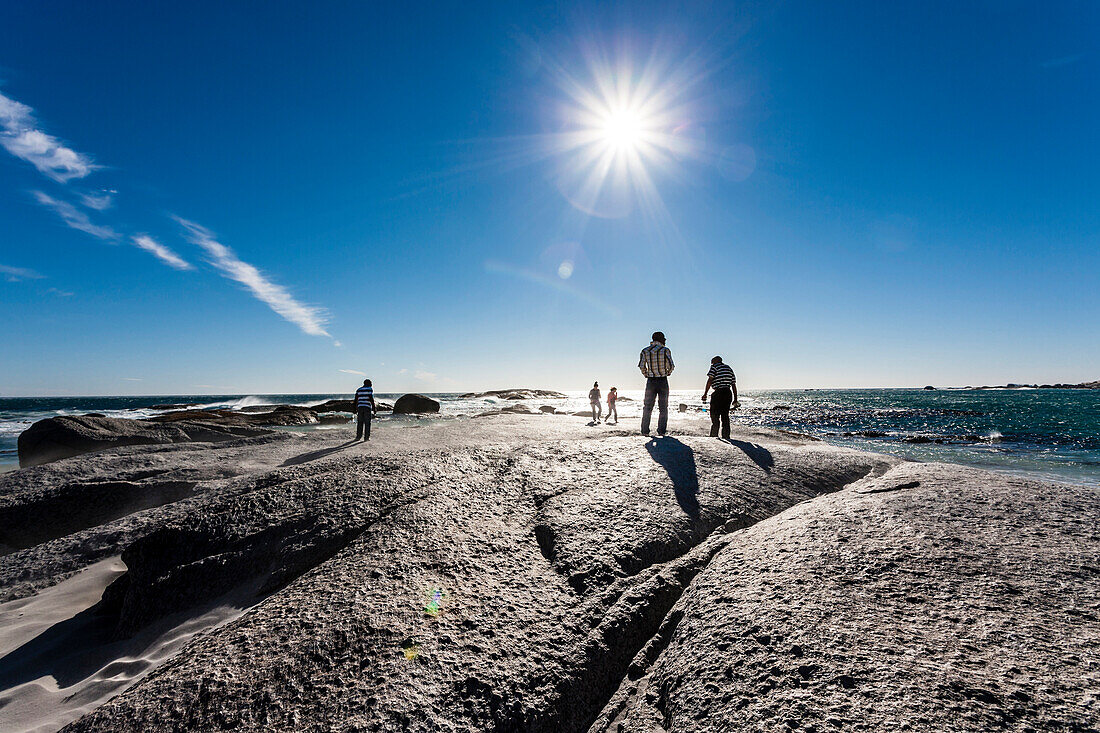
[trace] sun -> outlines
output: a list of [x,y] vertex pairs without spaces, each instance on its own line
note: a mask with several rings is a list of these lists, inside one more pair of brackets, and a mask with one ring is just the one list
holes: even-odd
[[618,110],[609,110],[602,122],[601,132],[605,143],[613,149],[621,151],[635,151],[645,138],[645,120],[636,111],[628,109],[620,109]]
[[657,187],[662,180],[683,179],[686,164],[706,159],[705,140],[699,132],[697,101],[708,72],[700,56],[658,50],[634,56],[626,51],[613,52],[583,43],[581,61],[569,69],[558,63],[548,63],[552,83],[559,88],[551,121],[557,130],[537,137],[537,153],[554,159],[553,178],[559,191],[573,207],[592,217],[621,218],[636,209],[653,220],[668,218]]

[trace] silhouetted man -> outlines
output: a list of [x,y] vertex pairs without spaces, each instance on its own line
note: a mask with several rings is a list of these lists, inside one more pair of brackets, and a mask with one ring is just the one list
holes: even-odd
[[650,345],[641,351],[638,367],[647,379],[642,415],[641,430],[642,435],[649,435],[651,416],[655,401],[658,402],[659,416],[657,432],[660,436],[667,432],[669,386],[667,378],[675,368],[669,348],[665,344],[666,339],[663,333],[658,331],[652,334]]
[[602,417],[601,394],[598,384],[596,381],[589,393],[590,404],[592,413],[592,420],[593,424],[598,424],[601,417]]
[[356,440],[364,440],[369,441],[370,437],[372,416],[376,409],[371,379],[365,379],[362,386],[355,393],[355,404],[357,419],[357,435]]
[[730,439],[730,409],[738,406],[735,374],[730,366],[724,363],[721,356],[714,356],[712,361],[702,399],[705,403],[708,393],[713,387],[713,393],[710,404],[710,409],[712,425],[710,433],[711,437],[719,437],[719,426],[721,422],[722,438]]

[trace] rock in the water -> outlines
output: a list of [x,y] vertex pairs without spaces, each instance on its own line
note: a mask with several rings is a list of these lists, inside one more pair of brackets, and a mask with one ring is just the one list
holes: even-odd
[[240,411],[226,410],[187,410],[170,412],[147,419],[152,422],[171,423],[182,421],[202,422],[218,425],[243,426],[290,426],[315,424],[319,422],[316,412],[310,408],[288,405],[258,406]]
[[933,391],[937,389],[935,387],[931,385],[926,385],[923,389],[927,391]]
[[495,390],[478,393],[467,393],[460,396],[465,399],[494,397],[499,399],[516,400],[566,398],[567,394],[549,390],[518,388],[517,389],[499,390]]
[[554,406],[544,405],[539,408],[539,411],[543,413],[552,414],[556,412],[556,408]]
[[325,402],[310,406],[311,409],[318,413],[329,412],[347,412],[351,413],[355,412],[355,404],[353,399],[341,400],[329,400]]
[[266,434],[266,430],[248,425],[218,425],[185,421],[169,424],[159,424],[151,421],[100,417],[63,416],[37,421],[17,438],[20,467],[33,466],[107,448],[135,445],[147,445],[193,442],[216,442]]
[[393,410],[394,414],[438,413],[440,409],[440,402],[420,394],[405,394],[400,397],[394,405]]

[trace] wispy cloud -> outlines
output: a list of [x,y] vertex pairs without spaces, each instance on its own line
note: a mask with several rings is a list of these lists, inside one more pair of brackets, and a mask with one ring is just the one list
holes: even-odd
[[1055,68],[1070,65],[1084,58],[1087,55],[1084,53],[1080,53],[1072,55],[1050,59],[1039,64],[1040,67],[1046,69]]
[[121,378],[123,381],[127,381],[138,382],[143,381],[143,378],[132,378],[125,377]]
[[75,294],[73,292],[67,291],[62,290],[55,287],[49,287],[46,292],[50,294],[55,295],[59,297],[71,297]]
[[220,270],[224,276],[242,284],[258,299],[268,305],[272,310],[310,335],[331,336],[324,328],[327,318],[324,309],[299,303],[284,287],[272,282],[254,266],[239,259],[231,249],[217,241],[209,230],[195,223],[179,217],[172,217],[186,230],[188,240],[206,251],[210,258],[210,263]]
[[422,370],[417,370],[413,376],[419,380],[430,383],[434,383],[438,378],[438,374]]
[[132,241],[134,245],[152,254],[168,265],[179,270],[190,270],[194,268],[190,263],[184,260],[171,250],[158,242],[148,235],[140,234],[132,237]]
[[112,190],[104,190],[99,192],[83,193],[80,194],[80,201],[86,207],[99,211],[103,211],[109,208],[113,205],[113,197],[116,191]]
[[338,371],[342,373],[357,375],[362,376],[367,376],[364,372],[356,370],[350,369],[339,369]]
[[41,279],[45,277],[32,269],[8,266],[0,264],[0,275],[9,282],[18,282],[22,280],[33,279]]
[[109,227],[94,224],[86,213],[67,202],[58,200],[40,191],[33,191],[32,194],[39,203],[53,209],[69,227],[86,233],[94,237],[104,240],[118,240],[120,235]]
[[75,178],[83,178],[97,168],[88,156],[68,148],[55,138],[39,129],[31,108],[0,93],[0,144],[12,155],[32,164],[43,174],[58,182],[66,182]]

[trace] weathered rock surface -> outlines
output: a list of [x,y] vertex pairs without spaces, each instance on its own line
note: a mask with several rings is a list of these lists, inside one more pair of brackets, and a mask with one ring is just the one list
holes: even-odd
[[[622,437],[426,453],[389,462],[337,459],[313,468],[311,473],[267,474],[255,487],[139,541],[123,554],[130,570],[104,604],[120,606],[119,631],[131,630],[158,614],[194,605],[255,576],[276,593],[215,635],[195,642],[187,655],[73,727],[136,730],[158,716],[160,725],[286,727],[293,718],[315,728],[337,720],[350,727],[429,730],[443,719],[456,729],[582,730],[595,718],[674,603],[731,532],[890,465],[878,456],[796,445],[733,444],[699,439],[648,441]],[[173,723],[163,707],[170,701],[187,716]],[[208,675],[217,657],[218,682]]]
[[393,409],[394,414],[408,414],[437,413],[440,409],[440,403],[437,401],[425,396],[417,394],[404,394],[395,403]]
[[19,461],[22,467],[33,466],[107,448],[134,445],[146,445],[191,442],[216,442],[264,434],[264,429],[243,425],[217,425],[186,420],[168,424],[151,423],[147,421],[85,416],[62,416],[39,421],[19,435],[18,442]]
[[97,492],[84,486],[108,479],[134,484],[179,481],[199,465],[245,473],[192,474],[187,496],[76,533],[0,557],[0,586],[18,564],[61,557],[116,533],[128,570],[106,593],[97,611],[106,635],[125,636],[172,612],[182,616],[231,596],[243,615],[198,637],[136,685],[67,727],[72,731],[204,730],[693,731],[754,730],[1095,730],[1100,683],[1100,492],[845,450],[774,431],[739,431],[731,442],[684,434],[656,439],[590,430],[571,420],[503,413],[493,420],[451,421],[416,428],[383,422],[371,444],[343,444],[348,432],[275,435],[232,444],[128,447],[0,477],[0,495],[40,507]]
[[967,731],[1002,730],[1094,731],[1100,723],[1100,675],[1095,667],[1100,656],[1100,525],[1096,521],[1100,498],[1097,491],[1017,480],[953,466],[904,464],[883,475],[798,507],[736,535],[696,579],[669,616],[652,653],[638,655],[628,676],[591,730],[916,730]]

